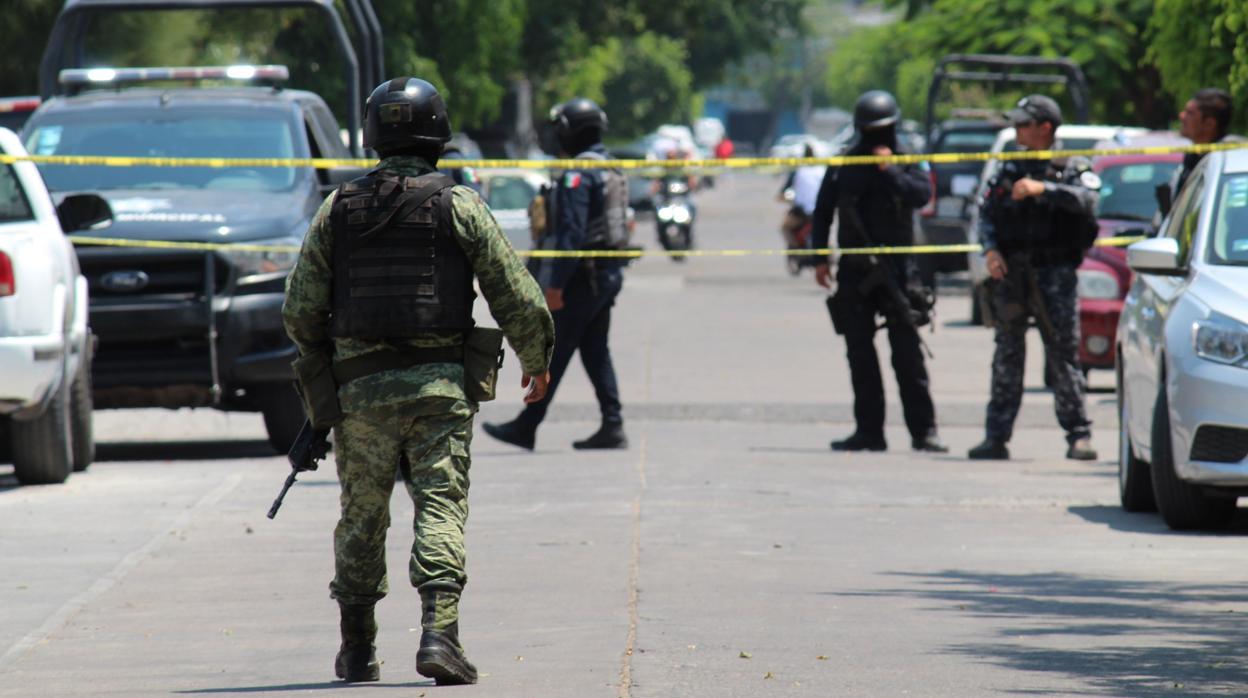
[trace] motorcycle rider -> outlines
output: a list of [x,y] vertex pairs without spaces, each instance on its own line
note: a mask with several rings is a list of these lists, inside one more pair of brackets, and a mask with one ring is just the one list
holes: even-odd
[[[892,352],[892,362],[900,390],[904,414],[913,450],[944,453],[949,449],[937,437],[935,412],[919,336],[908,307],[898,308],[897,293],[889,293],[912,282],[917,272],[909,255],[843,255],[837,269],[837,292],[829,304],[837,331],[844,334],[854,393],[855,432],[847,438],[831,442],[835,451],[884,451],[887,447],[884,434],[885,406],[882,380],[874,342],[877,315],[884,315]],[[837,241],[842,248],[913,245],[918,210],[932,195],[926,164],[902,165],[879,164],[828,168],[819,191],[812,222],[813,247],[828,248],[830,227],[837,212],[841,215]],[[886,91],[872,90],[858,97],[853,116],[858,139],[846,155],[889,155],[900,152],[895,129],[902,115],[894,97]],[[816,283],[831,289],[830,263],[824,258],[816,262]]]

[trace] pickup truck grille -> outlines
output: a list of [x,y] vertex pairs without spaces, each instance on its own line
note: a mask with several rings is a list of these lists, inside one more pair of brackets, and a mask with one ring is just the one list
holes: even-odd
[[[82,272],[88,283],[92,303],[157,296],[169,299],[185,299],[202,298],[205,288],[206,253],[191,251],[155,251],[92,247],[78,247],[78,253]],[[219,290],[229,284],[229,266],[218,259],[214,265],[214,288]]]

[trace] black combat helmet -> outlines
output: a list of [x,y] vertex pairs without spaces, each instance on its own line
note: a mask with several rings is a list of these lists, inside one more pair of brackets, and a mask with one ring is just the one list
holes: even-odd
[[380,153],[409,148],[427,149],[436,156],[441,153],[443,145],[451,139],[452,132],[446,107],[436,88],[427,81],[412,77],[401,77],[387,81],[376,88],[366,102],[362,145]]
[[854,127],[860,132],[892,126],[899,120],[901,112],[895,98],[889,92],[881,90],[872,90],[861,95],[856,101],[853,114]]
[[555,106],[551,110],[549,120],[553,127],[560,146],[567,152],[573,154],[581,152],[600,140],[608,125],[607,116],[598,104],[587,98],[577,97]]

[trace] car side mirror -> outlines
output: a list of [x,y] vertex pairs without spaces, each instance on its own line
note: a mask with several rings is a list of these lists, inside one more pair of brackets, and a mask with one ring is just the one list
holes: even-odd
[[62,231],[67,234],[78,231],[99,227],[112,221],[113,213],[107,201],[96,194],[76,194],[67,196],[56,208]]
[[1181,266],[1178,241],[1172,238],[1152,238],[1133,243],[1127,247],[1127,260],[1128,266],[1138,273],[1174,276],[1181,276],[1186,274],[1186,269]]

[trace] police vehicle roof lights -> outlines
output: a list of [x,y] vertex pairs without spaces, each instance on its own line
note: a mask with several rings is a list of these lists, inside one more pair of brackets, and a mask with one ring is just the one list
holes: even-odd
[[289,71],[285,65],[234,65],[229,66],[181,67],[150,67],[67,69],[60,71],[58,80],[61,84],[72,89],[115,86],[125,83],[136,83],[187,80],[191,81],[206,80],[229,80],[263,82],[276,86],[289,80]]

